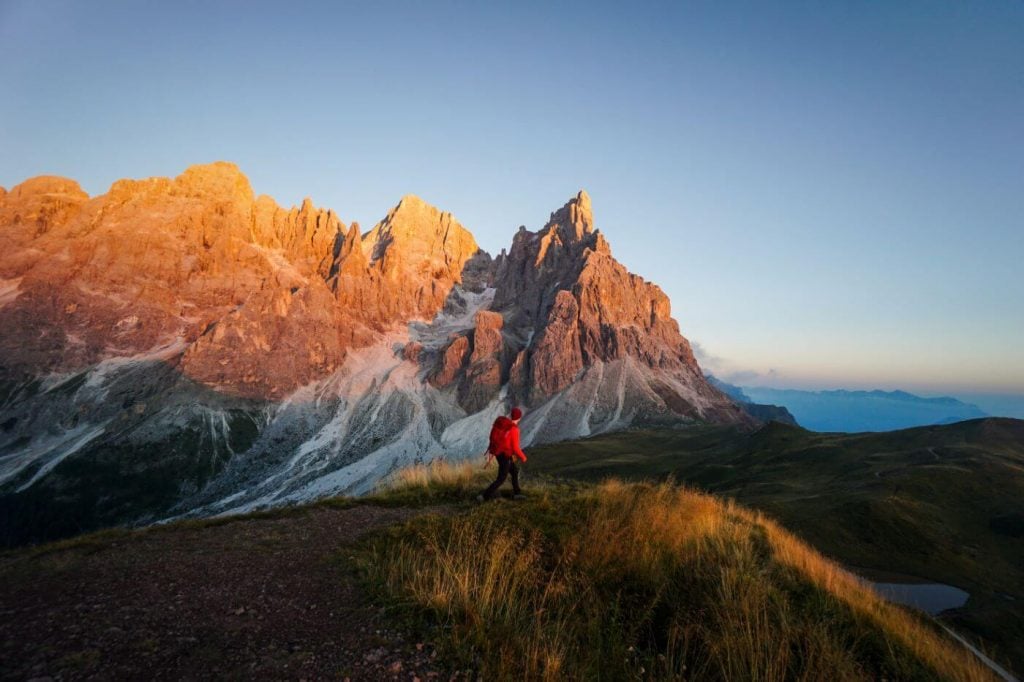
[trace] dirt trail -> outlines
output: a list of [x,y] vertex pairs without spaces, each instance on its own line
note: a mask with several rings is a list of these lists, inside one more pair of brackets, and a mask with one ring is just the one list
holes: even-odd
[[433,510],[360,506],[348,509],[313,508],[305,513],[273,519],[252,519],[203,528],[173,527],[31,556],[22,552],[0,558],[0,674],[5,679],[201,680],[206,679],[276,679],[429,680],[440,676],[429,645],[405,640],[393,631],[337,558],[344,547],[363,534]]

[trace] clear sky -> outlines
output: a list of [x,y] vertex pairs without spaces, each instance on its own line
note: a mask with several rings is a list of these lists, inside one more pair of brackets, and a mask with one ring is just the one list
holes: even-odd
[[596,219],[621,262],[666,289],[684,334],[697,343],[710,370],[735,381],[786,387],[876,387],[928,391],[1024,391],[1024,2],[850,2],[550,3],[359,3],[65,2],[0,0],[0,185],[8,187],[38,173],[72,176],[91,194],[102,193],[118,178],[178,174],[188,165],[222,159],[237,162],[256,188],[288,206],[306,196],[367,228],[410,191],[454,214],[492,253],[507,245],[519,223],[535,229],[582,186],[591,193]]

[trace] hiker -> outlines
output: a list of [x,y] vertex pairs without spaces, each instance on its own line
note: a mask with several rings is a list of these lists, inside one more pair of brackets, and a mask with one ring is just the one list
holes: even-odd
[[522,410],[517,407],[511,410],[509,417],[501,416],[494,422],[489,439],[488,456],[494,456],[498,463],[498,472],[496,480],[482,493],[476,497],[478,501],[492,500],[510,473],[512,482],[514,499],[525,499],[519,485],[519,469],[515,460],[525,462],[527,458],[520,446],[520,433],[518,424],[522,416]]

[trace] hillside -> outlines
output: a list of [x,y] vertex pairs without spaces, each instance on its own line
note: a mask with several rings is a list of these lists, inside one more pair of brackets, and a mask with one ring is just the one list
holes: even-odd
[[974,635],[1019,671],[1024,664],[1024,420],[988,418],[952,424],[873,434],[821,434],[774,422],[751,435],[720,427],[622,433],[531,450],[532,471],[588,480],[612,476],[629,479],[670,477],[768,512],[815,547],[847,565],[909,575],[958,586],[972,594],[967,606],[944,616],[944,620]]
[[477,505],[467,501],[489,475],[474,464],[407,470],[391,490],[360,501],[343,499],[271,513],[100,534],[0,555],[0,599],[9,616],[0,621],[5,648],[4,676],[123,679],[237,678],[468,679],[707,679],[994,679],[966,651],[920,617],[885,602],[768,519],[730,503],[669,485],[607,483],[600,485],[534,484],[527,502]]

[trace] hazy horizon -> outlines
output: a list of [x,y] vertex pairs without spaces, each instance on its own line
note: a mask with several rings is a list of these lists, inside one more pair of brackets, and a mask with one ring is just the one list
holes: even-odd
[[534,230],[581,187],[592,195],[596,223],[626,267],[666,290],[683,334],[696,344],[703,367],[726,380],[784,387],[901,389],[920,394],[1024,394],[1024,281],[1018,260],[1024,251],[1024,50],[1024,4],[940,5],[925,3],[874,6],[650,5],[627,9],[599,4],[478,6],[455,3],[348,5],[137,5],[130,3],[2,2],[0,11],[0,185],[8,188],[39,173],[69,176],[94,196],[122,177],[173,176],[194,164],[223,159],[237,163],[258,192],[289,206],[307,196],[368,228],[408,192],[454,214],[492,254],[507,246],[520,223]]

